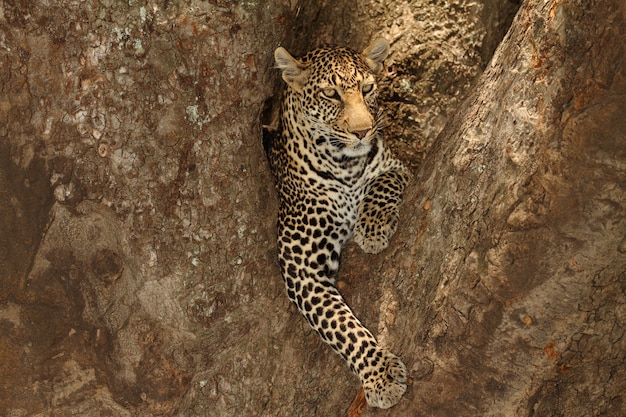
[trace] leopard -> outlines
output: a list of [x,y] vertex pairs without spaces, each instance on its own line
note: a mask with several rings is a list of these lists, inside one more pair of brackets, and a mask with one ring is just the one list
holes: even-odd
[[408,170],[383,143],[382,129],[385,124],[384,112],[379,104],[377,80],[390,49],[390,42],[380,37],[361,52],[346,47],[322,46],[296,59],[282,46],[274,51],[275,67],[280,71],[284,86],[279,116],[279,127],[268,150],[268,158],[275,180],[279,203],[277,227],[278,259],[288,297],[323,341],[342,357],[354,374],[359,377],[368,405],[384,409],[392,407],[401,399],[407,388],[407,370],[400,358],[378,343],[374,336],[355,315],[337,288],[340,255],[345,244],[351,239],[365,252],[374,254],[383,251],[397,228],[399,219],[399,206],[410,178]]

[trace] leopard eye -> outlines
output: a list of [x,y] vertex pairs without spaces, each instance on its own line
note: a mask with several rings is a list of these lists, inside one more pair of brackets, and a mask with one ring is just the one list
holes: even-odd
[[337,90],[329,87],[330,88],[324,88],[321,90],[321,94],[326,98],[332,100],[340,100],[340,96]]
[[361,89],[363,94],[365,95],[371,93],[374,89],[374,84],[372,83],[366,83],[368,84],[364,84]]

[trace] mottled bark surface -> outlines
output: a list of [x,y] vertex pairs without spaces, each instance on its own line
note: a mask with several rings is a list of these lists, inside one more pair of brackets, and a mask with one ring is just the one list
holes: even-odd
[[273,93],[272,52],[284,35],[293,11],[288,3],[272,2],[141,1],[67,1],[51,2],[9,1],[2,3],[0,43],[0,124],[2,168],[2,240],[0,372],[0,415],[192,415],[252,415],[262,410],[272,377],[281,364],[275,352],[281,352],[282,328],[290,316],[274,262],[274,196],[260,138],[259,113],[265,97]]
[[362,48],[378,34],[391,40],[394,51],[382,83],[389,114],[388,142],[413,169],[416,177],[403,206],[400,230],[386,252],[371,257],[350,244],[345,253],[339,287],[367,326],[407,363],[413,382],[402,401],[391,410],[352,411],[352,415],[560,416],[625,416],[626,223],[624,219],[626,72],[624,68],[625,7],[622,1],[526,1],[490,65],[488,61],[516,2],[421,1],[387,2],[119,1],[101,0],[42,2],[7,0],[0,5],[0,288],[0,416],[152,416],[266,416],[345,415],[358,390],[358,382],[288,303],[278,271],[274,238],[276,202],[262,144],[259,120],[265,101],[277,88],[271,53],[281,43],[297,55],[324,41]]
[[620,1],[529,1],[523,4],[511,28],[474,91],[436,142],[420,172],[419,184],[405,205],[416,215],[399,234],[393,261],[385,271],[394,281],[398,302],[395,326],[391,327],[392,340],[401,345],[423,367],[418,350],[434,365],[432,374],[415,384],[406,401],[389,415],[536,416],[621,416],[625,414],[624,394],[626,342],[624,335],[626,261],[625,246],[626,122],[625,5]]

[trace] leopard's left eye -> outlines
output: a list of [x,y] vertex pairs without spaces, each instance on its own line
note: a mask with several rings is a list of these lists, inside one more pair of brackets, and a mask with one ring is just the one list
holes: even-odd
[[364,84],[361,89],[363,94],[365,95],[371,93],[374,89],[374,84],[372,83],[366,83],[368,84]]

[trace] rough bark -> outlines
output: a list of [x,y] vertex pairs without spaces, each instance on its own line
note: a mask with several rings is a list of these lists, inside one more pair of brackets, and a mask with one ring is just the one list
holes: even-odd
[[422,414],[426,415],[493,416],[511,415],[550,416],[624,415],[625,329],[624,325],[626,262],[624,250],[626,223],[624,218],[626,143],[624,132],[626,118],[625,5],[620,1],[528,1],[523,4],[511,28],[468,100],[463,104],[426,159],[420,171],[419,186],[407,202],[407,210],[419,213],[398,236],[398,244],[384,270],[394,281],[398,301],[395,326],[390,326],[391,337],[422,366],[418,350],[434,365],[433,373],[416,383],[406,402],[389,415]]
[[626,224],[624,220],[626,72],[624,68],[625,5],[619,0],[527,0],[489,66],[486,61],[513,4],[500,2],[331,2],[129,1],[37,2],[8,0],[0,5],[0,298],[0,416],[128,415],[231,416],[343,415],[358,391],[358,382],[289,305],[276,267],[274,233],[276,203],[260,137],[259,115],[276,85],[271,52],[281,43],[297,54],[324,40],[360,48],[380,33],[394,41],[390,69],[382,83],[390,112],[389,142],[417,173],[403,208],[400,231],[386,252],[372,257],[349,245],[343,258],[341,290],[364,322],[407,363],[414,382],[402,401],[390,410],[352,411],[353,415],[570,416],[625,415]]
[[264,396],[279,362],[271,359],[282,345],[277,341],[290,314],[283,300],[274,257],[274,197],[260,137],[259,112],[273,88],[272,52],[286,32],[293,7],[283,2],[128,1],[8,1],[1,3],[0,38],[0,124],[2,167],[2,240],[0,370],[0,415],[190,415],[253,415],[263,409]]

